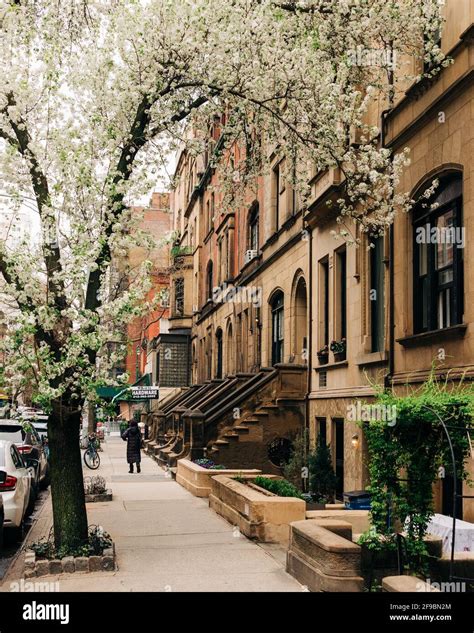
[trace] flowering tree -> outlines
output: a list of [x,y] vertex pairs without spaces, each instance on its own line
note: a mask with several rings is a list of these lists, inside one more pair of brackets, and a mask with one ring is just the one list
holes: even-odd
[[[110,262],[125,255],[130,244],[147,239],[134,230],[128,204],[156,182],[156,170],[176,141],[187,141],[190,153],[204,150],[210,120],[225,109],[224,147],[237,143],[243,148],[240,162],[227,166],[222,180],[232,202],[237,203],[239,190],[245,190],[266,167],[270,147],[287,156],[287,178],[306,196],[308,163],[318,171],[337,165],[344,171],[346,189],[339,205],[340,218],[353,218],[363,227],[385,228],[392,220],[395,206],[406,206],[408,199],[395,191],[405,155],[392,157],[380,144],[379,129],[366,124],[369,104],[392,99],[411,73],[416,81],[414,57],[423,57],[433,67],[444,62],[435,41],[441,24],[437,0],[313,0],[283,3],[276,0],[62,0],[0,1],[0,24],[2,43],[0,105],[0,165],[2,198],[12,214],[30,204],[39,218],[39,236],[33,248],[6,240],[0,241],[1,292],[16,305],[7,345],[6,379],[13,388],[27,378],[34,383],[37,400],[51,411],[49,428],[55,537],[57,545],[69,547],[86,538],[87,527],[78,436],[81,408],[116,358],[105,354],[106,345],[136,312],[147,289],[147,269],[125,291],[110,295]],[[191,139],[182,130],[190,118],[195,131]],[[399,63],[395,69],[392,52],[397,52]],[[216,166],[226,164],[216,156]]]

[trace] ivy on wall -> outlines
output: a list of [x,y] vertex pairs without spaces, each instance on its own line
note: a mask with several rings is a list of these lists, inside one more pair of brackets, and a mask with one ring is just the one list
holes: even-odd
[[470,453],[468,430],[473,430],[474,390],[471,386],[454,386],[439,382],[432,376],[422,387],[405,396],[400,396],[388,391],[379,394],[376,401],[380,411],[388,410],[395,413],[395,417],[386,422],[383,415],[372,416],[370,420],[361,422],[367,441],[370,484],[369,489],[372,495],[371,529],[361,537],[360,543],[365,543],[372,551],[396,549],[397,533],[403,532],[406,548],[406,567],[409,572],[422,573],[426,570],[427,552],[424,539],[429,521],[434,512],[433,505],[433,485],[438,477],[439,468],[443,466],[447,474],[452,474],[452,458],[448,441],[438,415],[448,427],[455,456],[457,477],[467,480],[466,459]]

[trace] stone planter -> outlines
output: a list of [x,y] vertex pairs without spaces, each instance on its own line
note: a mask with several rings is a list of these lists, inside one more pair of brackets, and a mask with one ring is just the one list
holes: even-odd
[[209,497],[211,490],[211,482],[212,478],[218,475],[225,475],[229,477],[241,476],[255,476],[261,474],[261,470],[251,469],[244,470],[230,469],[207,469],[200,466],[187,459],[180,459],[177,463],[177,468],[176,481],[197,497]]
[[350,524],[341,520],[323,520],[313,520],[298,521],[291,524],[291,530],[289,548],[287,555],[287,571],[311,591],[318,592],[363,592],[364,584],[361,574],[361,555],[360,546],[352,542],[352,529]]
[[248,537],[263,542],[270,542],[287,544],[289,536],[289,524],[294,521],[305,520],[306,504],[303,500],[291,497],[280,497],[266,491],[260,491],[256,485],[250,486],[224,475],[218,475],[211,478],[211,493],[209,497],[209,506],[232,524],[238,526],[241,532]]
[[48,575],[58,575],[64,573],[86,572],[115,571],[116,563],[115,547],[112,543],[112,547],[105,549],[101,556],[75,557],[71,556],[60,559],[38,559],[34,551],[29,551],[25,554],[24,569],[24,578],[31,578]]
[[111,501],[113,497],[111,489],[107,489],[104,493],[85,494],[85,499],[86,503],[102,502],[106,502]]

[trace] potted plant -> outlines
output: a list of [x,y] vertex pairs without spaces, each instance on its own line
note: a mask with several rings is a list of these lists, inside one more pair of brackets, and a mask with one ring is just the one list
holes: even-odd
[[320,349],[317,353],[318,360],[320,365],[328,364],[329,360],[329,350],[328,345],[326,345]]
[[313,503],[320,504],[319,508],[312,509],[324,509],[325,504],[334,502],[336,487],[336,476],[332,464],[330,447],[319,438],[316,449],[309,455],[309,461],[310,489]]
[[330,349],[333,353],[335,362],[339,362],[346,359],[346,339],[342,337],[341,341],[331,341]]

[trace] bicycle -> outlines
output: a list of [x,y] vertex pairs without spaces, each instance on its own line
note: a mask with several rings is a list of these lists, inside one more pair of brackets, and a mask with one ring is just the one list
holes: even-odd
[[98,469],[100,465],[100,457],[97,450],[97,439],[95,435],[92,434],[88,436],[88,443],[86,449],[84,453],[84,462],[87,467],[92,470]]

